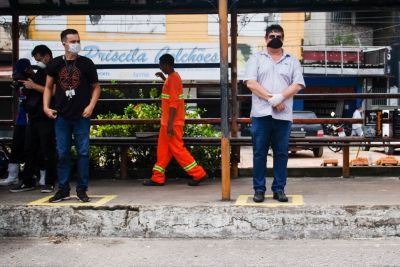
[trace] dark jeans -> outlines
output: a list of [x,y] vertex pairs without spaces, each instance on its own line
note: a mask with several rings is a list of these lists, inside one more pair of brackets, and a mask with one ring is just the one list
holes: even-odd
[[72,136],[73,136],[78,158],[77,161],[77,165],[78,179],[76,187],[76,191],[87,190],[89,178],[89,141],[90,119],[84,118],[73,120],[66,119],[59,115],[55,122],[55,126],[58,157],[58,168],[59,188],[69,192],[70,189],[69,182],[71,170],[71,154]]
[[57,161],[56,158],[54,124],[54,120],[43,118],[36,119],[30,119],[26,130],[25,143],[25,149],[26,159],[23,176],[24,185],[34,185],[33,176],[36,170],[36,166],[40,166],[41,156],[43,160],[43,167],[46,171],[45,181],[46,185],[54,185],[57,177],[56,165]]
[[9,162],[12,163],[18,164],[19,163],[24,163],[25,161],[24,146],[25,142],[25,138],[26,126],[24,125],[14,125],[13,134],[13,138],[11,148],[11,152]]
[[273,119],[272,116],[267,116],[263,117],[252,117],[252,132],[253,154],[253,186],[255,192],[266,192],[266,165],[268,149],[271,145],[273,152],[273,168],[274,178],[271,189],[273,193],[281,191],[283,192],[286,184],[287,176],[288,146],[292,123],[289,121]]

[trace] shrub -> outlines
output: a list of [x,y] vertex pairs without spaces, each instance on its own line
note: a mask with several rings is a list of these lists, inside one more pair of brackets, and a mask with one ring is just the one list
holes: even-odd
[[[99,125],[91,127],[91,137],[134,136],[136,132],[158,132],[160,126],[158,125]],[[96,119],[155,119],[161,117],[161,107],[157,104],[149,104],[141,103],[139,104],[130,104],[124,108],[124,115],[119,115],[112,113],[98,115]],[[118,169],[120,160],[120,147],[110,146],[98,146],[100,147],[91,146],[91,158],[93,166],[110,169]],[[221,166],[215,162],[220,162],[220,147],[212,146],[189,146],[188,149],[192,154],[198,163],[200,164],[212,174]],[[135,146],[129,148],[128,153],[129,163],[128,168],[141,168],[152,167],[156,161],[156,147],[150,146]],[[208,124],[186,124],[184,130],[185,136],[196,137],[219,137],[221,133],[216,131],[212,125]],[[192,110],[186,105],[186,118],[198,118],[205,111],[198,108]],[[156,89],[152,89],[150,92],[150,98],[157,98],[159,94]],[[177,168],[176,163],[172,163],[170,168]],[[143,92],[139,94],[143,99]]]

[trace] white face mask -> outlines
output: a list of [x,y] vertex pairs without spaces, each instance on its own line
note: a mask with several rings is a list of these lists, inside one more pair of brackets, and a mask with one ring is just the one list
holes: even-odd
[[69,48],[68,50],[70,53],[77,54],[81,51],[81,47],[80,43],[71,43],[73,44],[69,44]]
[[42,62],[37,62],[37,64],[36,64],[39,68],[44,69],[46,68],[46,64],[45,64]]

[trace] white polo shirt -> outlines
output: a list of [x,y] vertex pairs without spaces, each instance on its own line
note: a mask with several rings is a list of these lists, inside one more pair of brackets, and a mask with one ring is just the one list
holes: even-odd
[[[294,83],[299,84],[305,87],[305,84],[300,63],[296,58],[288,54],[284,53],[281,59],[276,63],[269,54],[266,48],[263,52],[258,52],[251,56],[247,63],[244,80],[255,80],[262,86],[272,94],[281,93],[289,86]],[[292,121],[293,117],[293,96],[284,100],[285,110],[281,112],[279,112],[275,109],[265,100],[257,96],[253,92],[252,99],[251,117],[261,117],[271,115],[275,119]]]

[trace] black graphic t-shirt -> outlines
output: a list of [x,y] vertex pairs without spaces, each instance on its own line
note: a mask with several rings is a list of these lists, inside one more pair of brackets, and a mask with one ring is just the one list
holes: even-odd
[[[53,78],[56,85],[56,89],[54,99],[55,108],[60,116],[69,119],[80,119],[84,110],[90,102],[92,91],[92,85],[98,82],[98,77],[95,65],[89,58],[82,56],[78,56],[76,60],[64,60],[64,56],[60,56],[53,59],[47,67],[47,74]],[[70,95],[72,91],[74,91],[74,95]],[[67,96],[68,92],[70,92],[69,96]]]

